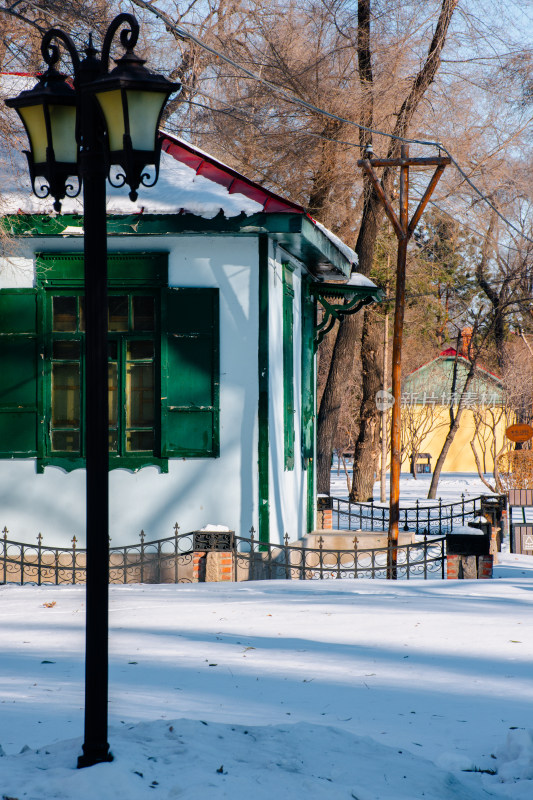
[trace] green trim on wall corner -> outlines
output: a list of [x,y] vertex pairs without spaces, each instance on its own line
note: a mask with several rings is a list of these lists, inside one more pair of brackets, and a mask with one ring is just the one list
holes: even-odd
[[314,488],[315,476],[314,463],[316,432],[316,407],[314,334],[316,321],[316,300],[311,293],[309,281],[304,279],[301,284],[302,334],[301,373],[302,407],[302,426],[301,430],[302,452],[302,466],[306,473],[307,484],[306,489],[306,529],[309,534],[315,528],[315,493]]
[[259,236],[259,308],[258,365],[258,380],[259,388],[258,411],[258,499],[259,507],[258,511],[259,537],[260,542],[268,543],[270,539],[269,522],[269,292],[268,279],[269,257],[268,259],[269,242],[268,237],[263,234]]

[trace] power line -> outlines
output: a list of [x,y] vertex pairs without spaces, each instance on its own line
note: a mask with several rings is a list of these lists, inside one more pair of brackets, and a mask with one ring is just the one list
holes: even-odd
[[[434,147],[448,155],[458,172],[474,191],[496,214],[506,225],[527,241],[533,244],[533,240],[524,233],[502,214],[492,200],[477,187],[450,152],[442,143],[436,141],[406,138],[391,133],[368,127],[342,117],[295,96],[283,88],[276,85],[207,44],[181,26],[171,22],[168,17],[153,6],[141,0],[135,0],[137,4],[147,8],[162,20],[166,26],[176,33],[182,39],[192,41],[200,47],[252,79],[264,85],[272,91],[282,95],[290,102],[301,106],[313,112],[372,134],[382,136],[399,141],[405,144],[417,144],[423,146]],[[355,143],[351,146],[363,147]]]
[[[218,109],[190,100],[186,102],[216,113],[220,113],[233,116],[232,111],[242,115],[255,122],[259,115],[240,108],[214,96],[202,89],[196,89],[200,95],[226,106],[226,109]],[[447,153],[461,175],[477,193],[495,212],[505,224],[511,228],[527,241],[533,244],[533,240],[519,229],[499,211],[489,198],[482,194],[446,148],[441,144],[440,149]],[[358,143],[332,138],[316,132],[292,130],[286,127],[284,133],[294,136],[298,135],[309,136],[334,143],[352,147],[361,147]],[[467,229],[479,235],[479,233],[458,220],[451,214],[437,205],[434,201],[430,201],[431,204]],[[192,89],[194,88],[183,84],[184,88]],[[518,248],[511,248],[518,252]]]

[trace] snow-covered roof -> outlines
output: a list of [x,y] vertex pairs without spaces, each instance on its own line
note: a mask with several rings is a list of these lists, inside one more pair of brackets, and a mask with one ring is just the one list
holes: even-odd
[[[154,188],[139,187],[137,201],[131,202],[125,188],[117,189],[108,184],[107,191],[107,212],[112,215],[141,213],[148,214],[177,214],[186,212],[208,219],[215,218],[221,211],[227,219],[242,214],[249,215],[263,211],[262,205],[240,193],[230,194],[226,188],[201,175],[196,175],[195,171],[166,153],[162,153],[159,178]],[[32,193],[26,161],[17,150],[2,157],[0,162],[2,170],[1,209],[3,214],[15,214],[19,213],[53,215],[53,201],[51,197],[40,199]],[[65,197],[62,203],[62,214],[83,214],[81,197],[73,198]]]
[[373,288],[377,288],[375,283],[370,279],[362,274],[357,272],[352,272],[346,286],[369,287]]
[[[190,214],[206,219],[212,219],[221,214],[228,219],[260,213],[273,214],[291,213],[302,216],[325,238],[352,268],[358,264],[357,254],[334,234],[309,215],[302,206],[280,196],[240,174],[204,151],[167,132],[162,132],[162,149],[159,179],[154,187],[139,187],[137,201],[131,202],[124,186],[118,189],[107,184],[107,214],[112,215],[165,215]],[[23,214],[48,216],[53,214],[53,197],[39,198],[32,193],[26,161],[21,151],[25,145],[11,142],[0,146],[0,214],[5,215]],[[10,75],[0,74],[0,99],[18,94],[22,90],[30,87],[36,80],[29,75]],[[82,198],[65,198],[62,202],[62,214],[83,214]],[[366,277],[352,274],[352,286],[375,286]]]
[[28,73],[8,73],[0,72],[0,96],[3,101],[5,98],[17,96],[21,92],[31,89],[37,82],[37,78],[35,76]]
[[[311,218],[313,222],[341,252],[353,266],[358,264],[358,257],[354,250],[347,245],[337,236],[319,222]],[[370,282],[366,283],[353,283],[350,285],[357,285],[361,286],[363,285],[374,286],[374,284],[362,275],[355,273],[355,275]]]

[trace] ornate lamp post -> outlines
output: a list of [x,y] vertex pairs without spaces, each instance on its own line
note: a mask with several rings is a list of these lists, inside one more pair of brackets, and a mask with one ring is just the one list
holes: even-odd
[[[38,197],[54,197],[54,209],[59,212],[63,198],[77,196],[83,187],[86,332],[86,519],[87,543],[85,722],[83,751],[77,766],[84,767],[112,759],[107,739],[108,669],[108,593],[109,569],[108,492],[108,402],[106,178],[115,186],[129,185],[129,197],[135,201],[139,185],[154,186],[158,176],[160,153],[158,126],[165,103],[179,85],[149,71],[133,51],[138,39],[139,26],[133,15],[122,13],[115,18],[105,36],[100,60],[90,40],[82,62],[71,38],[60,29],[50,29],[43,38],[41,51],[48,68],[34,88],[6,101],[21,116],[30,144],[30,151],[26,151],[33,190]],[[61,55],[57,42],[63,45],[72,60],[74,77],[72,83],[55,68]],[[123,24],[119,39],[126,52],[109,73],[109,55],[113,38]]]

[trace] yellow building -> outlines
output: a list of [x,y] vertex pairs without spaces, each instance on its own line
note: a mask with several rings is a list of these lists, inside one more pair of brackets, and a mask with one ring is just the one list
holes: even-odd
[[[403,471],[432,472],[443,445],[450,426],[450,409],[455,413],[471,366],[469,360],[451,348],[440,353],[438,357],[409,374],[402,381],[401,411],[402,415],[402,467]],[[480,367],[476,367],[474,377],[464,398],[465,406],[460,419],[460,425],[446,458],[443,468],[443,472],[493,472],[494,460],[505,445],[505,429],[512,421],[505,406],[503,384],[496,375]]]

